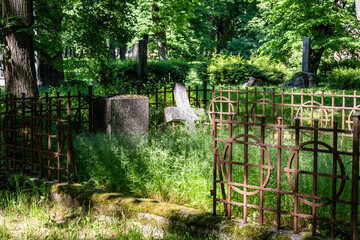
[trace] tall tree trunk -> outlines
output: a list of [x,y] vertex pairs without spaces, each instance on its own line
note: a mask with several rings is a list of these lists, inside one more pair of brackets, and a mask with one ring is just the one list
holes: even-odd
[[[51,56],[46,49],[38,49],[38,59],[37,63],[38,75],[37,77],[38,85],[47,86],[57,86],[64,83],[63,61],[62,52],[62,45],[60,41],[60,37],[62,17],[62,12],[60,8],[55,4],[50,5],[45,3],[40,6],[39,5],[39,9],[35,9],[37,16],[45,15],[52,23],[51,31],[53,31],[57,37],[54,39],[49,39],[49,41],[52,45],[57,47],[57,50],[54,50]],[[56,14],[41,14],[45,11],[50,11],[48,10],[58,13]]]
[[[2,16],[5,20],[3,29],[4,49],[4,73],[6,82],[5,87],[7,93],[19,96],[23,93],[29,97],[38,97],[38,89],[36,83],[36,75],[34,61],[33,33],[30,29],[33,24],[33,0],[2,0]],[[18,21],[15,25],[9,23],[13,21]]]
[[124,45],[120,47],[119,50],[119,56],[121,60],[125,60],[126,58],[126,45]]
[[109,44],[110,55],[110,59],[113,61],[116,61],[116,54],[114,44],[113,45],[114,39],[113,41],[112,37],[110,37]]
[[159,15],[160,10],[157,4],[157,0],[154,0],[154,2],[152,6],[152,19],[155,26],[160,26],[160,28],[157,28],[162,30],[157,30],[155,34],[156,36],[157,45],[158,49],[158,56],[159,60],[167,60],[168,58],[167,40],[166,35],[166,27],[164,23],[163,24]]
[[321,58],[325,49],[323,46],[322,48],[316,51],[312,50],[311,49],[310,57],[310,61],[309,72],[314,73],[316,74],[320,64]]

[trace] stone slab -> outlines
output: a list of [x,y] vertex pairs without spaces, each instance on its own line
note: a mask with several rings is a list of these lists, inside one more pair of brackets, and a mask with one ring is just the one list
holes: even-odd
[[126,94],[128,95],[109,95],[98,98],[94,100],[94,128],[95,132],[117,133],[131,135],[141,135],[145,133],[149,130],[149,98],[143,96]]

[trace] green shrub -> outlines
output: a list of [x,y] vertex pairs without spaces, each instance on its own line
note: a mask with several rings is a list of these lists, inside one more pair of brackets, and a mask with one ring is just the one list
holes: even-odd
[[358,89],[360,86],[360,68],[355,69],[349,68],[336,68],[334,69],[328,73],[326,79],[328,83],[331,88],[342,89]]
[[208,69],[208,68],[210,64],[210,62],[209,61],[205,61],[195,65],[194,67],[196,71],[198,77],[202,82],[207,81],[209,80]]
[[139,83],[137,77],[138,79],[138,62],[131,60],[124,61],[119,61],[115,62],[109,61],[101,61],[100,79],[100,83],[104,85],[134,85],[138,84],[161,85],[166,85],[172,82],[184,82],[188,73],[189,73],[190,67],[186,62],[179,60],[155,61],[150,61],[148,64],[148,78],[145,82]]
[[219,54],[212,59],[208,69],[209,78],[212,85],[219,85],[238,84],[247,81],[251,77],[257,78],[262,80],[265,84],[280,84],[284,81],[288,74],[288,72],[284,65],[272,60],[268,58],[255,58],[248,60],[243,59],[240,55],[232,55],[228,56],[221,54]]

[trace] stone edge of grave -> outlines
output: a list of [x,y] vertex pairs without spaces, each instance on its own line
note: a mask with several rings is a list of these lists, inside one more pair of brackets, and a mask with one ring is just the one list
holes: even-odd
[[186,231],[192,234],[203,236],[219,237],[222,239],[274,239],[283,240],[292,239],[296,240],[301,239],[312,239],[301,235],[295,234],[288,230],[282,231],[276,231],[276,228],[265,225],[260,227],[258,224],[244,224],[240,221],[230,220],[224,217],[216,216],[212,216],[212,214],[191,208],[174,204],[156,201],[152,199],[131,197],[118,193],[112,193],[101,190],[91,188],[78,184],[69,185],[65,184],[53,184],[51,187],[51,193],[53,200],[67,207],[88,206],[92,206],[95,212],[99,214],[111,217],[117,217],[136,220],[142,225],[150,226],[157,231],[163,231],[170,232],[173,230]]
[[148,233],[180,231],[188,232],[192,235],[197,236],[208,236],[223,239],[246,239],[250,240],[264,239],[287,240],[302,240],[321,239],[321,238],[304,237],[298,234],[294,234],[289,230],[277,231],[275,227],[271,227],[267,225],[263,226],[256,224],[244,224],[240,221],[230,220],[224,217],[218,216],[213,216],[209,213],[191,208],[174,204],[162,202],[147,198],[140,198],[128,196],[118,193],[107,192],[99,189],[95,189],[79,184],[68,185],[65,183],[58,183],[36,178],[31,178],[18,174],[0,171],[0,190],[8,189],[12,184],[10,182],[18,181],[20,186],[30,187],[28,180],[38,186],[45,184],[48,188],[52,201],[53,201],[68,209],[80,207],[87,208],[91,206],[95,214],[107,217],[117,217],[135,222],[143,230],[149,229]]

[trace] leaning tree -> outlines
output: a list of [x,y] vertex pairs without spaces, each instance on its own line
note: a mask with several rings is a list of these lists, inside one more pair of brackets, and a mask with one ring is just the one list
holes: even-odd
[[2,16],[4,20],[2,33],[3,37],[4,45],[3,49],[4,53],[4,74],[6,82],[5,87],[7,93],[19,96],[23,93],[29,97],[34,97],[38,96],[38,91],[36,83],[36,77],[34,61],[33,32],[32,28],[33,22],[33,0],[2,0]]

